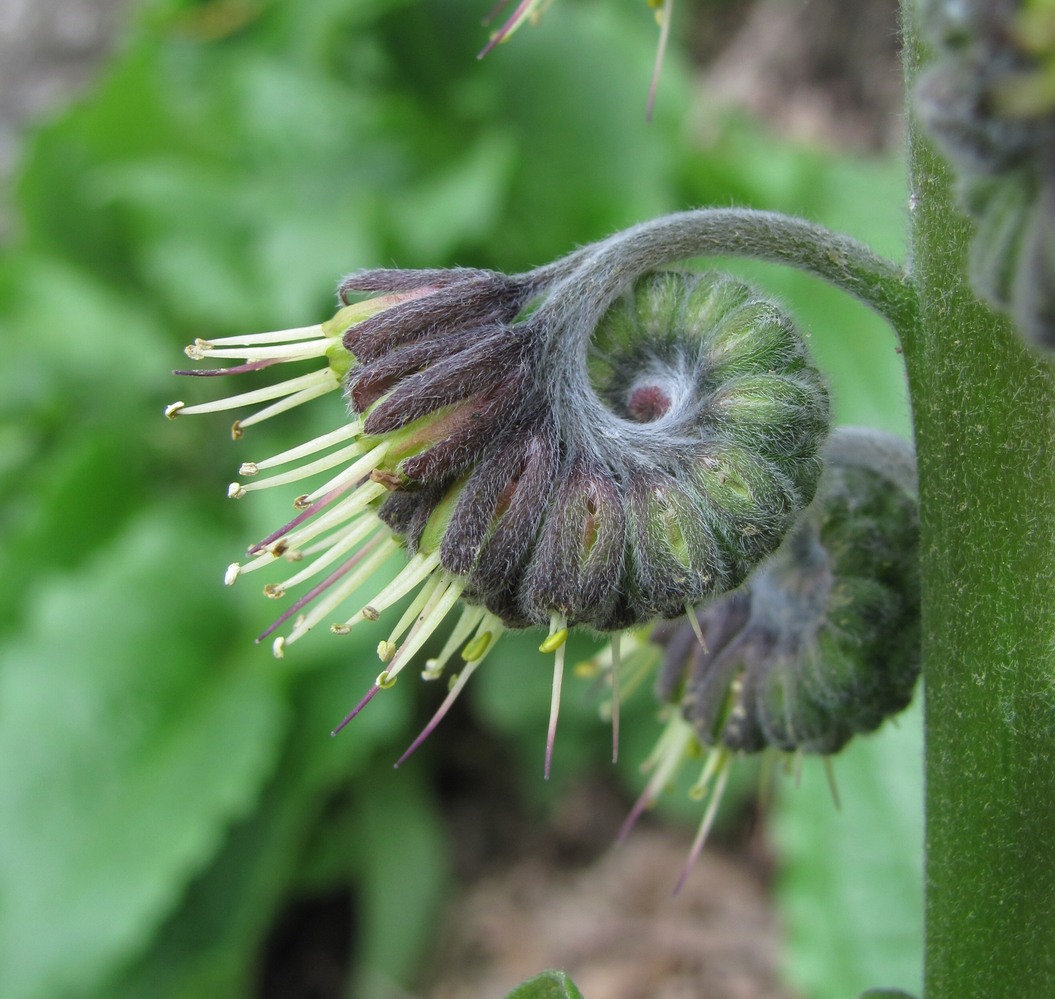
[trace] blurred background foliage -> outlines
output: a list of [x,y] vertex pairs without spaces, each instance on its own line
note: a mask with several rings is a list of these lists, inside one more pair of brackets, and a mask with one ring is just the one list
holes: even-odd
[[[0,994],[7,998],[428,994],[428,970],[445,904],[458,890],[465,825],[451,825],[451,804],[470,785],[514,826],[544,818],[560,788],[597,772],[610,781],[609,738],[588,682],[567,683],[552,783],[540,780],[550,669],[534,635],[505,639],[439,733],[399,772],[390,767],[439,700],[438,691],[407,682],[379,699],[337,740],[328,732],[375,676],[377,632],[313,636],[281,663],[251,640],[270,619],[255,587],[224,589],[223,567],[284,518],[284,497],[227,503],[222,490],[242,459],[278,450],[332,424],[332,414],[294,414],[232,446],[224,417],[165,423],[160,411],[172,399],[203,400],[210,386],[177,383],[170,375],[190,339],[311,323],[330,314],[336,277],[358,267],[470,265],[520,271],[649,216],[698,204],[745,205],[797,213],[853,234],[895,258],[902,254],[904,193],[899,161],[801,146],[740,114],[712,111],[686,55],[668,56],[654,122],[643,116],[657,31],[647,6],[566,0],[481,63],[473,57],[486,39],[477,4],[463,0],[150,1],[132,7],[124,36],[88,94],[31,131],[3,210],[11,218],[0,264],[0,524],[4,539],[0,635]],[[897,730],[857,742],[834,762],[844,803],[835,811],[820,767],[807,763],[799,791],[782,790],[766,818],[780,863],[775,892],[787,936],[787,979],[804,997],[846,997],[875,984],[918,987],[921,841],[918,720],[911,714]],[[832,381],[837,420],[908,433],[906,398],[891,335],[864,309],[799,274],[736,262],[795,309]],[[624,747],[616,778],[628,803],[643,783],[637,767],[661,728],[647,688],[624,707]],[[672,793],[661,810],[673,822],[695,822],[699,807]],[[482,852],[500,821],[481,812],[473,821]],[[308,941],[289,928],[307,904],[315,915]],[[597,646],[577,637],[572,658],[588,658]]]

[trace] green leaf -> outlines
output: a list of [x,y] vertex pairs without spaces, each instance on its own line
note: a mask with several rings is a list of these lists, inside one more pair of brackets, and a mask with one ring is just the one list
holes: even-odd
[[582,994],[567,975],[563,971],[549,970],[523,983],[507,994],[506,999],[583,999]]
[[83,995],[143,946],[193,874],[207,864],[221,843],[226,826],[252,806],[273,763],[285,720],[278,673],[255,661],[230,661],[230,623],[213,610],[215,537],[177,510],[154,510],[134,523],[78,571],[52,580],[27,607],[23,634],[0,649],[0,755],[7,762],[0,775],[0,989],[7,999]]
[[385,768],[360,785],[351,811],[347,813],[345,843],[355,843],[355,854],[349,857],[355,864],[364,919],[359,958],[359,987],[351,991],[355,995],[398,994],[391,987],[396,982],[404,989],[409,988],[419,958],[434,929],[448,876],[447,846],[427,789],[415,770]]
[[918,704],[873,736],[856,738],[832,762],[842,805],[836,809],[818,760],[808,759],[799,788],[782,788],[774,823],[775,840],[783,861],[777,894],[784,924],[790,931],[787,973],[793,985],[812,999],[845,999],[878,980],[915,990],[921,989],[922,863],[921,713]]

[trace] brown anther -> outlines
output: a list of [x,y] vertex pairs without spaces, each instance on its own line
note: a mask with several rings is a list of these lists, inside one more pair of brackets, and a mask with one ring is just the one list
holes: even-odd
[[371,481],[381,484],[390,491],[397,491],[403,486],[404,480],[402,476],[397,473],[381,469],[373,469],[370,474]]

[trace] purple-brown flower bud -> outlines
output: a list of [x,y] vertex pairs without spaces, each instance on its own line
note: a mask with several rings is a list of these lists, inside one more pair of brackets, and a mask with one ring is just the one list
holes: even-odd
[[[544,650],[557,652],[556,692],[566,629],[577,624],[611,632],[671,616],[734,586],[775,549],[815,491],[828,424],[828,392],[785,312],[734,277],[673,271],[648,274],[622,288],[577,279],[577,260],[596,266],[604,250],[570,257],[563,273],[551,267],[513,278],[487,271],[366,271],[344,279],[339,294],[383,293],[345,307],[323,326],[196,345],[195,356],[240,356],[245,364],[215,373],[236,373],[287,361],[325,358],[324,369],[261,391],[191,408],[174,403],[170,415],[278,400],[235,426],[242,428],[341,386],[351,411],[348,424],[280,455],[244,465],[231,497],[333,470],[332,478],[296,499],[294,518],[250,549],[248,562],[230,567],[227,581],[285,560],[297,570],[264,589],[274,599],[315,579],[263,635],[290,624],[289,633],[274,642],[277,656],[341,606],[398,547],[412,553],[405,569],[362,608],[330,627],[341,635],[407,597],[412,602],[377,652],[386,665],[364,702],[391,684],[455,606],[466,605],[449,644],[424,672],[435,677],[458,649],[474,669],[505,627],[548,626]],[[269,468],[298,462],[316,456],[288,472],[254,478]]]

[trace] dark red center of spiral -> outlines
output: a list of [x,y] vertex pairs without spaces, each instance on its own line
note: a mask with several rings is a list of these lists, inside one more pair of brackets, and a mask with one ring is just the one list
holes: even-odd
[[636,421],[644,423],[653,421],[660,418],[669,410],[671,403],[670,398],[660,386],[654,385],[637,387],[630,395],[627,404],[627,410],[630,417]]

